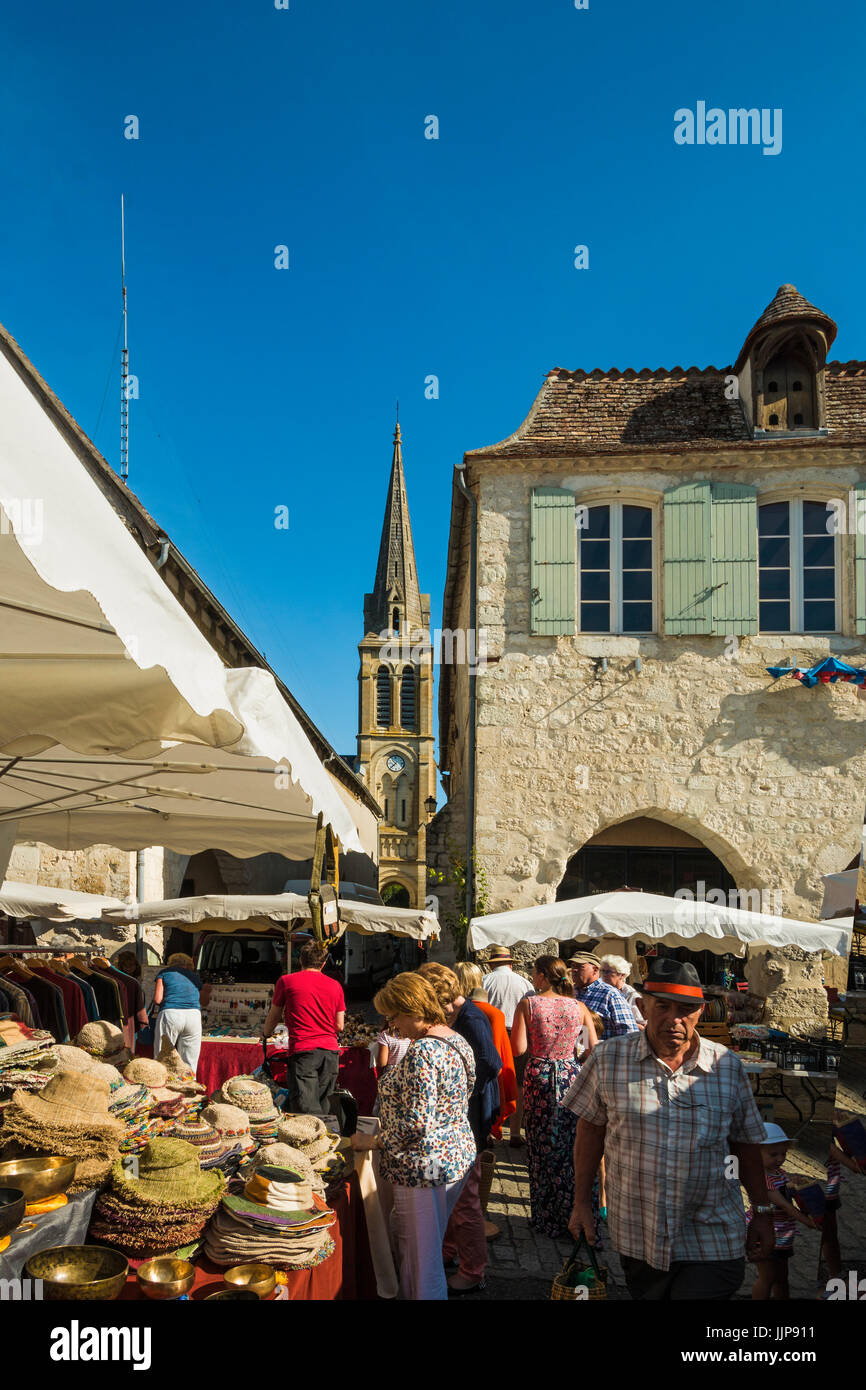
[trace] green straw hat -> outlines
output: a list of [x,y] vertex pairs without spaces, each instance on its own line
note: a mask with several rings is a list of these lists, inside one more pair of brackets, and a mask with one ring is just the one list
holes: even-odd
[[132,1202],[177,1207],[194,1207],[217,1202],[225,1186],[224,1176],[218,1171],[201,1172],[198,1149],[183,1140],[157,1138],[148,1142],[138,1155],[139,1175],[136,1179],[118,1161],[112,1169],[112,1189]]

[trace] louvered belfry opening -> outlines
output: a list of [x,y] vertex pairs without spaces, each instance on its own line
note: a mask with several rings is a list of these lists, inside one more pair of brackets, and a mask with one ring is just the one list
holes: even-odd
[[412,667],[406,666],[402,674],[400,700],[400,722],[403,729],[414,730],[416,725],[416,685],[415,672]]
[[389,727],[391,723],[391,678],[389,669],[381,665],[377,673],[376,692],[377,721],[378,727]]

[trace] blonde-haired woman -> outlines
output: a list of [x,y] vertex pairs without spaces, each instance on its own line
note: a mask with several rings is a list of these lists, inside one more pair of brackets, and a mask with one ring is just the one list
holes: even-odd
[[476,964],[469,962],[458,962],[453,969],[460,985],[461,993],[484,1013],[491,1025],[494,1045],[501,1059],[501,1067],[498,1078],[499,1098],[499,1115],[491,1126],[491,1137],[496,1140],[501,1140],[503,1123],[516,1112],[518,1092],[516,1072],[510,1039],[503,1012],[490,1003],[483,987],[482,971]]
[[375,1137],[357,1133],[351,1138],[354,1149],[380,1148],[380,1176],[392,1185],[393,1201],[391,1228],[399,1267],[400,1297],[406,1300],[446,1300],[449,1293],[442,1260],[442,1244],[452,1211],[475,1160],[476,1147],[466,1112],[475,1077],[473,1053],[466,1041],[445,1025],[445,1018],[433,987],[416,973],[405,972],[388,982],[374,997],[374,1008],[386,1019],[386,1026],[411,1041],[406,1055],[380,1079],[380,1131]]
[[158,1011],[154,1028],[154,1056],[158,1056],[164,1038],[175,1048],[189,1070],[195,1074],[200,1053],[202,1032],[201,1011],[209,1003],[211,988],[209,984],[203,984],[191,957],[182,953],[175,953],[168,957],[166,964],[156,977],[153,1002]]

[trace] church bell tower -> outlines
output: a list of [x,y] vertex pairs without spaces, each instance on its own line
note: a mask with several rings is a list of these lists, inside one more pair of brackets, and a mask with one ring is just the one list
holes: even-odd
[[433,726],[433,690],[429,595],[420,593],[405,484],[399,421],[394,434],[392,464],[373,592],[364,598],[364,637],[360,643],[358,756],[360,771],[384,813],[379,829],[379,888],[385,902],[423,909],[427,893],[426,830],[430,815],[425,802],[436,795]]

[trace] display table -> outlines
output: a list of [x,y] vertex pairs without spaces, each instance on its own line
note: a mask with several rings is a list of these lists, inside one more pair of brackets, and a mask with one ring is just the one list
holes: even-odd
[[[287,1272],[287,1287],[289,1301],[365,1301],[377,1298],[376,1281],[372,1263],[358,1179],[354,1172],[346,1181],[328,1189],[326,1199],[338,1217],[330,1232],[335,1248],[331,1256],[313,1269]],[[195,1259],[196,1279],[189,1296],[191,1301],[201,1301],[223,1285],[224,1268],[201,1256]],[[130,1260],[130,1274],[120,1300],[147,1300],[138,1285],[135,1270],[142,1260]]]
[[[197,1080],[205,1086],[208,1096],[218,1089],[226,1079],[236,1075],[254,1073],[262,1064],[264,1055],[261,1039],[244,1040],[234,1037],[202,1039],[197,1072]],[[365,1047],[341,1047],[337,1085],[351,1093],[357,1103],[361,1115],[371,1115],[377,1094],[377,1074],[371,1063],[370,1050]]]
[[27,1259],[39,1251],[56,1246],[84,1244],[96,1195],[95,1189],[69,1198],[67,1204],[54,1211],[31,1217],[25,1217],[23,1225],[30,1221],[35,1222],[35,1230],[12,1232],[10,1244],[0,1256],[0,1280],[19,1279],[24,1277],[24,1266]]

